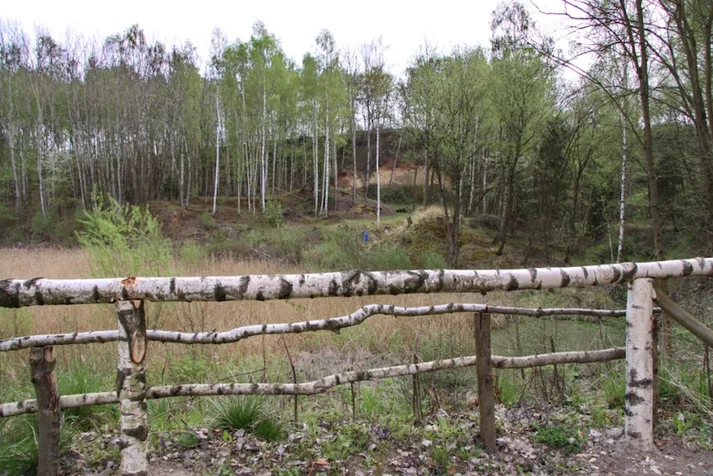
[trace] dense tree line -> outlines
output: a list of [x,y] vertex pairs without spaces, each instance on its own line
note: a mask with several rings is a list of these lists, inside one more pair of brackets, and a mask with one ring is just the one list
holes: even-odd
[[[496,215],[500,253],[516,228],[531,228],[529,248],[561,245],[567,262],[587,240],[608,238],[610,258],[622,259],[627,221],[652,227],[651,257],[661,257],[672,244],[669,231],[683,228],[707,231],[694,234],[698,244],[706,245],[713,215],[713,132],[712,41],[713,4],[708,0],[564,0],[561,14],[578,22],[580,50],[595,60],[589,70],[578,69],[541,33],[522,4],[511,1],[500,4],[492,16],[491,48],[461,46],[447,53],[425,44],[402,76],[387,72],[379,40],[352,51],[338,48],[328,30],[317,35],[314,50],[296,62],[285,55],[276,36],[257,22],[248,41],[232,41],[216,30],[213,35],[211,55],[204,67],[191,44],[171,46],[149,41],[137,25],[97,43],[72,35],[61,41],[40,30],[32,39],[17,25],[0,21],[0,221],[7,224],[36,216],[49,217],[95,206],[98,195],[111,196],[121,203],[144,203],[158,199],[179,201],[185,207],[197,196],[239,197],[238,206],[263,214],[271,198],[287,191],[310,193],[314,214],[328,214],[337,202],[339,173],[349,173],[365,182],[375,179],[380,202],[379,168],[386,154],[419,166],[423,185],[423,204],[440,203],[448,233],[450,265],[458,264],[462,217]],[[397,152],[383,140],[384,131],[399,139]],[[358,191],[353,179],[351,201],[361,200],[369,190]],[[578,81],[565,81],[563,71],[568,68],[580,74]]]

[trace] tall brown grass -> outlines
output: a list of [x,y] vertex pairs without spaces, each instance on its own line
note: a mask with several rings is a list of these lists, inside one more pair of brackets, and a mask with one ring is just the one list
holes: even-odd
[[[441,294],[292,300],[288,301],[204,303],[147,303],[147,316],[149,327],[184,331],[225,330],[249,324],[290,322],[346,315],[367,304],[384,303],[406,306],[418,306],[454,302],[482,302],[479,294]],[[369,355],[402,354],[406,356],[414,351],[418,342],[424,342],[427,338],[461,340],[470,343],[472,339],[469,329],[470,316],[460,314],[411,318],[397,318],[390,316],[375,316],[356,328],[342,330],[339,335],[329,332],[308,333],[283,337],[293,356],[303,352],[318,352],[328,348],[344,353],[366,349]],[[21,335],[57,333],[116,328],[115,308],[111,305],[37,306],[16,310],[0,309],[0,338]],[[89,276],[90,264],[85,253],[77,249],[42,249],[26,250],[0,249],[0,276],[7,278],[51,277],[56,278],[80,278]],[[243,359],[260,360],[264,355],[285,358],[285,345],[278,335],[264,338],[256,337],[233,344],[217,346],[191,346],[175,344],[152,344],[149,349],[148,368],[161,369],[183,356],[207,358],[219,365],[238,362]],[[177,264],[183,275],[231,275],[293,273],[300,272],[299,268],[269,261],[220,259],[210,258],[200,265],[186,269]],[[64,346],[57,349],[60,366],[88,365],[96,368],[98,372],[111,372],[115,365],[116,354],[115,345],[107,344]],[[0,354],[0,378],[26,379],[27,351]],[[454,356],[462,345],[451,345]]]

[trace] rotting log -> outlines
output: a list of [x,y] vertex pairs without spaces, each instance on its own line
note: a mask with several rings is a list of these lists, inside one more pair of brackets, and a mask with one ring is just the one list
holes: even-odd
[[[323,330],[336,330],[360,324],[373,315],[407,316],[417,316],[458,313],[463,312],[484,312],[493,314],[530,316],[538,318],[550,317],[556,319],[567,319],[577,315],[601,317],[621,317],[626,315],[626,310],[615,310],[576,308],[524,308],[504,306],[492,306],[484,304],[451,303],[442,305],[415,307],[401,307],[390,305],[374,304],[366,305],[349,315],[325,319],[279,324],[266,324],[244,326],[221,332],[186,332],[159,330],[147,330],[147,340],[171,343],[198,344],[222,344],[233,343],[248,337],[259,335],[295,333]],[[54,345],[64,345],[115,342],[120,337],[117,330],[94,331],[14,337],[0,341],[0,352],[12,351],[35,346]]]
[[713,346],[713,330],[697,319],[680,306],[674,301],[655,284],[654,286],[655,292],[654,300],[664,311],[681,325],[697,337],[708,346]]
[[[405,376],[448,369],[462,368],[477,365],[477,356],[460,357],[359,371],[350,371],[324,377],[318,380],[298,384],[256,383],[237,383],[191,384],[147,388],[144,395],[146,400],[175,397],[228,395],[311,395],[324,393],[334,387],[355,382]],[[564,352],[516,357],[492,356],[492,365],[496,368],[509,368],[513,369],[537,367],[556,364],[593,363],[624,359],[626,349],[617,347],[592,351]],[[119,403],[116,392],[102,392],[97,393],[60,396],[60,405],[61,409],[103,404]],[[37,411],[36,399],[0,404],[0,417],[7,417]]]
[[118,300],[189,301],[262,300],[419,293],[454,292],[486,292],[494,290],[542,289],[626,283],[639,278],[659,279],[689,276],[713,276],[713,258],[694,259],[558,268],[539,268],[504,270],[428,270],[369,272],[354,271],[313,274],[269,275],[252,275],[229,277],[138,277],[103,279],[54,279],[38,278],[27,280],[12,279],[0,281],[0,307],[14,307],[44,305],[61,305],[114,302]]
[[148,436],[147,405],[145,400],[146,382],[146,374],[144,364],[147,346],[145,313],[143,302],[144,301],[120,301],[117,306],[120,338],[118,345],[119,358],[116,387],[116,395],[120,405],[121,421],[121,456],[120,475],[125,476],[144,476],[148,474],[148,461],[147,454]]
[[38,431],[38,474],[51,476],[60,474],[59,462],[60,452],[60,429],[61,419],[60,400],[54,371],[56,363],[52,347],[35,347],[31,349],[29,358],[31,373],[31,381],[35,389],[36,396]]
[[650,452],[653,448],[654,387],[654,374],[653,348],[655,324],[652,310],[654,293],[652,279],[638,279],[629,284],[627,304],[626,357],[625,431],[626,440],[636,449]]
[[496,452],[495,409],[491,355],[491,321],[490,314],[479,312],[474,314],[477,366],[476,364],[478,393],[480,437],[486,449],[490,453]]

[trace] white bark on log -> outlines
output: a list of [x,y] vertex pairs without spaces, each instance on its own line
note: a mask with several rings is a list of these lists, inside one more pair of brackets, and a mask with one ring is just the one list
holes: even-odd
[[[222,332],[200,332],[194,333],[160,330],[147,330],[148,341],[153,341],[192,344],[220,344],[233,343],[248,337],[258,335],[296,333],[323,330],[335,330],[360,324],[372,315],[411,316],[418,316],[457,313],[462,312],[482,312],[494,314],[532,316],[537,318],[548,317],[555,319],[569,319],[577,315],[603,317],[621,317],[626,315],[626,310],[614,310],[575,308],[525,308],[462,303],[451,303],[441,305],[417,307],[403,307],[375,304],[367,305],[349,315],[327,319],[290,323],[243,326]],[[0,352],[12,351],[30,347],[43,346],[114,342],[119,339],[119,332],[115,330],[95,331],[15,337],[0,341]]]
[[123,339],[118,343],[119,358],[117,380],[117,397],[120,403],[121,423],[121,456],[120,475],[125,476],[146,476],[148,472],[148,461],[147,457],[148,439],[147,405],[144,396],[146,388],[146,375],[144,365],[146,350],[146,328],[143,301],[119,301],[118,306],[119,336]]
[[[145,395],[145,399],[154,399],[174,397],[232,395],[310,395],[323,393],[336,386],[361,381],[412,375],[440,370],[468,367],[476,365],[478,359],[474,356],[463,357],[358,371],[353,371],[327,376],[315,381],[297,384],[261,383],[248,383],[190,384],[147,388]],[[564,352],[516,357],[492,356],[492,367],[516,369],[558,364],[592,363],[623,359],[625,355],[625,348],[611,348],[602,350],[573,352]],[[65,396],[60,396],[60,407],[64,409],[93,405],[119,403],[116,392],[97,393]],[[0,404],[0,417],[8,417],[37,411],[36,400],[25,401]]]
[[204,301],[288,299],[363,295],[459,292],[486,292],[494,290],[542,289],[626,283],[639,278],[659,279],[688,276],[713,276],[713,257],[695,259],[559,268],[538,268],[507,270],[426,270],[371,272],[352,271],[315,274],[275,275],[252,275],[229,277],[137,277],[103,279],[54,279],[8,280],[0,281],[0,307],[15,307],[41,305],[103,303],[125,300],[146,299],[153,301]]
[[636,448],[643,451],[653,451],[653,417],[654,413],[653,394],[653,339],[654,319],[652,310],[654,293],[653,288],[653,279],[637,279],[629,285],[627,308],[626,357],[625,430],[627,441]]

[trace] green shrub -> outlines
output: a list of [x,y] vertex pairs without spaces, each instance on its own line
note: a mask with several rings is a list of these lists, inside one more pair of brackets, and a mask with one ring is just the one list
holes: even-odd
[[91,260],[94,276],[113,277],[151,275],[156,276],[173,274],[170,250],[170,242],[162,236],[159,223],[151,214],[148,208],[129,205],[122,206],[110,197],[106,203],[98,196],[96,207],[90,212],[84,212],[84,218],[80,220],[84,229],[77,235],[79,244],[87,251]]
[[392,245],[380,245],[372,250],[371,252],[366,254],[365,260],[368,264],[365,268],[371,271],[404,270],[412,269],[413,265],[407,251],[403,248]]
[[284,223],[283,211],[281,203],[278,199],[274,198],[266,201],[265,213],[264,215],[267,222],[272,226],[276,228],[280,228]]
[[202,213],[199,217],[199,224],[202,229],[207,231],[211,231],[217,228],[217,224],[214,218],[208,211]]
[[421,265],[423,269],[442,269],[447,268],[447,263],[445,259],[441,254],[430,250],[423,253],[421,257]]

